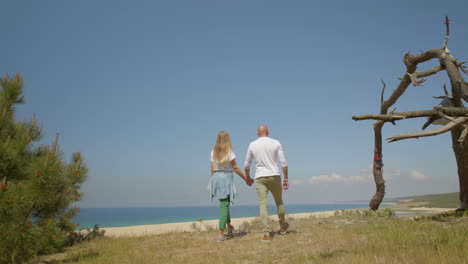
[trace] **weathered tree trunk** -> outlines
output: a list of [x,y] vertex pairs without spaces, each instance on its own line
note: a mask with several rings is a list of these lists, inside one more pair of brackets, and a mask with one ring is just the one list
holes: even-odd
[[459,196],[460,202],[460,209],[468,210],[468,139],[464,139],[463,146],[458,140],[464,128],[457,128],[451,131],[453,149],[455,156],[458,170],[458,174],[460,190]]
[[[459,196],[460,202],[460,209],[468,210],[468,139],[466,139],[462,142],[459,142],[460,137],[465,127],[459,127],[451,131],[452,141],[452,145],[456,160],[458,171],[459,182],[460,190]],[[462,102],[464,80],[454,62],[449,58],[442,58],[441,62],[446,68],[448,76],[449,76],[452,88],[453,102],[454,100],[455,107],[464,107],[463,102]]]
[[[388,109],[395,104],[397,100],[401,97],[411,83],[416,84],[415,79],[420,77],[435,74],[443,68],[438,66],[426,72],[416,73],[416,68],[417,64],[424,62],[441,55],[443,51],[439,49],[433,49],[416,55],[408,54],[410,53],[404,55],[403,60],[407,68],[406,72],[397,88],[392,93],[388,99],[384,101],[385,82],[382,90],[380,115],[385,115],[388,113]],[[384,121],[379,121],[374,124],[375,147],[374,151],[373,172],[374,178],[376,185],[376,192],[369,203],[370,210],[377,210],[379,207],[385,195],[385,182],[383,178],[382,140],[382,129],[385,123]]]
[[375,144],[373,164],[373,172],[374,178],[376,185],[376,192],[373,197],[369,203],[369,207],[373,210],[377,210],[383,199],[385,194],[385,182],[383,178],[382,150],[382,128],[385,123],[381,121],[377,121],[374,125],[374,134]]

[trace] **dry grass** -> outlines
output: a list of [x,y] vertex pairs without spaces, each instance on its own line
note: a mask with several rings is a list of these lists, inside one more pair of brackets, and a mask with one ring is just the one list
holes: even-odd
[[65,260],[48,262],[51,263],[162,263],[413,263],[468,263],[468,213],[449,217],[415,220],[407,219],[397,219],[375,214],[347,214],[325,219],[289,219],[290,231],[285,236],[275,235],[272,243],[263,243],[259,241],[261,234],[258,220],[241,225],[236,232],[236,237],[221,243],[216,241],[217,235],[216,231],[207,231],[176,233],[152,236],[125,238],[105,238],[81,244],[70,249]]

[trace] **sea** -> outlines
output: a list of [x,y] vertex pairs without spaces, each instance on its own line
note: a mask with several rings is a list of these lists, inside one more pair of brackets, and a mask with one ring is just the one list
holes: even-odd
[[[218,219],[219,213],[219,207],[213,206],[170,207],[138,208],[80,208],[80,211],[73,221],[79,224],[78,229],[93,228],[96,224],[100,227],[118,227],[157,224],[181,222],[188,222]],[[327,204],[286,204],[285,209],[287,214],[314,212],[346,209],[369,208],[367,203],[331,203]],[[234,205],[230,207],[230,218],[251,217],[255,217],[259,215],[259,205]],[[268,211],[270,215],[275,214],[276,210],[276,205],[268,205]],[[386,203],[380,206],[388,206]]]

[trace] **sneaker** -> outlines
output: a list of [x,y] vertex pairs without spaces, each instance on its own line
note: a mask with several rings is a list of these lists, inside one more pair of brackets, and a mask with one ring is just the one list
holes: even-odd
[[218,240],[218,242],[222,242],[228,239],[229,238],[225,235],[219,235],[218,238],[217,242]]
[[235,226],[229,226],[228,229],[228,235],[233,235],[233,232],[235,228],[233,227]]
[[287,223],[285,223],[283,227],[280,228],[280,235],[284,235],[286,234],[289,227],[289,224]]
[[261,238],[261,242],[265,242],[268,243],[272,241],[272,237],[268,235],[264,235],[262,239]]

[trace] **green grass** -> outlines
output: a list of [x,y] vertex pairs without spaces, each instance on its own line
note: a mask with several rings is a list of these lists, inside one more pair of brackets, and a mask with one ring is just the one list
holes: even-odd
[[[103,238],[84,243],[69,249],[64,259],[48,263],[136,263],[140,264],[151,263],[417,263],[468,263],[468,212],[430,218],[422,217],[417,220],[394,218],[388,210],[381,213],[349,213],[325,219],[314,218],[306,219],[298,219],[288,218],[290,230],[286,236],[275,235],[272,243],[263,243],[259,241],[261,236],[258,220],[239,226],[236,237],[221,243],[216,242],[217,230],[175,233],[159,235],[125,238]],[[271,223],[276,227],[278,223]]]
[[392,202],[398,202],[401,200],[413,199],[410,203],[415,204],[415,206],[421,206],[422,204],[426,207],[447,208],[457,208],[460,203],[459,199],[459,195],[458,191],[453,193],[435,194],[416,196],[404,197],[392,198],[385,201]]
[[456,208],[458,207],[460,202],[459,198],[459,194],[457,191],[456,193],[436,194],[418,197],[414,200],[422,202],[427,202],[426,207],[430,207],[449,208]]

